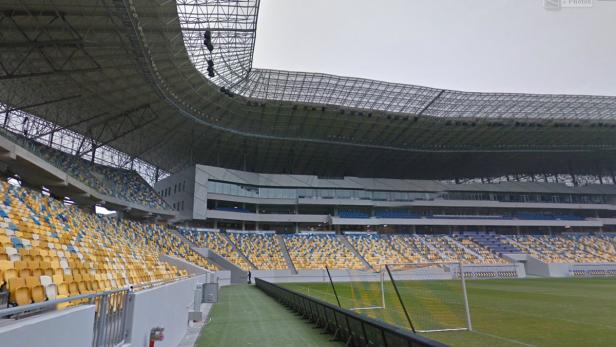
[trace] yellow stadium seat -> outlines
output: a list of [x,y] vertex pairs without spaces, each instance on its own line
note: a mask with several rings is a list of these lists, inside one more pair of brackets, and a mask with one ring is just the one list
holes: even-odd
[[69,294],[69,287],[67,283],[59,283],[61,284],[57,284],[57,289],[58,297],[67,297]]
[[14,300],[17,305],[25,305],[30,304],[32,303],[32,299],[31,297],[29,288],[25,287],[18,287],[14,293]]
[[3,271],[3,278],[5,282],[8,282],[9,279],[18,277],[18,274],[16,270],[12,268],[8,268]]
[[77,282],[76,282],[73,281],[68,283],[69,294],[72,296],[78,295],[80,294],[79,289]]
[[14,267],[14,263],[8,260],[0,260],[0,269],[2,270],[13,269]]

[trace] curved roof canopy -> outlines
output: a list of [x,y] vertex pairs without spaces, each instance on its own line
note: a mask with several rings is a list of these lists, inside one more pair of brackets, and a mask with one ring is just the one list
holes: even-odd
[[[259,0],[242,0],[231,3],[217,0],[179,0],[178,13],[185,44],[190,58],[197,69],[207,76],[207,60],[211,59],[216,65],[216,76],[212,78],[213,82],[243,96],[256,99],[327,105],[413,115],[423,115],[439,117],[521,118],[542,119],[614,119],[616,115],[616,97],[600,96],[466,92],[433,88],[326,74],[251,68],[255,45]],[[215,49],[211,52],[205,47],[203,33],[210,31]]]
[[[262,172],[414,178],[451,178],[499,176],[507,174],[577,173],[590,174],[616,170],[616,97],[479,93],[468,93],[320,74],[256,69],[251,68],[258,8],[258,0],[219,1],[207,0],[154,3],[144,0],[99,1],[61,0],[51,2],[36,0],[11,0],[0,3],[0,101],[8,105],[0,116],[0,124],[28,132],[28,136],[55,142],[64,129],[83,136],[82,140],[71,138],[66,147],[79,155],[107,145],[170,172],[197,163]],[[210,30],[214,48],[211,54],[203,46],[204,31]],[[41,121],[21,119],[15,125],[17,112],[28,112]],[[215,78],[207,78],[207,59],[214,61]]]

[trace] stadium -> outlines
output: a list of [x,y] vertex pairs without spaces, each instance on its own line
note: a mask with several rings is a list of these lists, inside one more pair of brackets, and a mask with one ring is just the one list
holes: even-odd
[[[321,72],[305,72],[259,67],[255,63],[265,6],[282,7],[282,2],[251,0],[0,0],[0,346],[288,346],[300,343],[311,346],[615,346],[616,342],[616,97],[607,92],[558,93],[461,90]],[[616,5],[607,1],[523,0],[520,6],[563,24],[577,14],[616,15]],[[612,70],[593,80],[590,65],[601,65],[600,59],[588,64],[588,85],[599,84],[615,76]],[[317,24],[310,28],[313,37],[335,28]],[[387,56],[367,70],[388,70]],[[421,33],[437,48],[439,32]],[[600,41],[586,40],[588,50]],[[345,44],[332,33],[331,42]],[[433,11],[427,21],[442,16]],[[521,85],[534,92],[534,84]]]

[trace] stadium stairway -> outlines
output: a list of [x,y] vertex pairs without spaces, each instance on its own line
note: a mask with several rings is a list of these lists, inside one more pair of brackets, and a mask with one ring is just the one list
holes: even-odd
[[420,242],[434,253],[438,255],[441,259],[446,260],[450,259],[440,250],[429,242],[423,237],[420,237],[418,238]]
[[274,237],[278,243],[280,248],[282,252],[288,268],[290,270],[295,274],[299,273],[298,272],[294,265],[290,256],[288,252],[288,250],[284,241],[281,235],[274,235]]
[[509,254],[522,253],[521,249],[519,244],[510,238],[505,236],[501,236],[497,235],[492,232],[464,232],[461,236],[468,238],[472,241],[486,248],[496,255]]
[[232,250],[238,254],[239,254],[242,259],[248,264],[249,264],[252,270],[257,269],[257,268],[254,264],[237,246],[226,233],[220,233],[221,236],[227,240],[232,247]]
[[352,252],[354,256],[358,258],[362,263],[364,266],[366,270],[371,270],[378,271],[372,267],[367,261],[352,245],[344,235],[336,235],[336,238],[348,249]]
[[212,250],[208,248],[201,248],[196,245],[190,240],[177,231],[172,232],[179,237],[190,246],[191,249],[200,256],[205,258],[223,270],[230,271],[230,282],[233,284],[246,283],[247,279],[247,272],[243,271],[241,268],[229,261],[225,258]]
[[466,252],[473,255],[479,259],[483,261],[484,259],[484,257],[476,252],[467,247],[463,244],[454,238],[453,238],[449,236],[444,237],[448,239],[457,245],[461,248]]
[[404,259],[409,262],[413,262],[401,251],[400,247],[401,245],[396,243],[395,240],[390,237],[390,235],[385,234],[381,234],[381,238],[385,239],[391,248]]

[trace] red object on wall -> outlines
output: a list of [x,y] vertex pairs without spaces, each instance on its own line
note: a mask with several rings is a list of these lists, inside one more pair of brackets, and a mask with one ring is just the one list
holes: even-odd
[[156,341],[163,341],[164,339],[164,328],[160,327],[156,327],[151,329],[149,343],[149,347],[154,347]]

